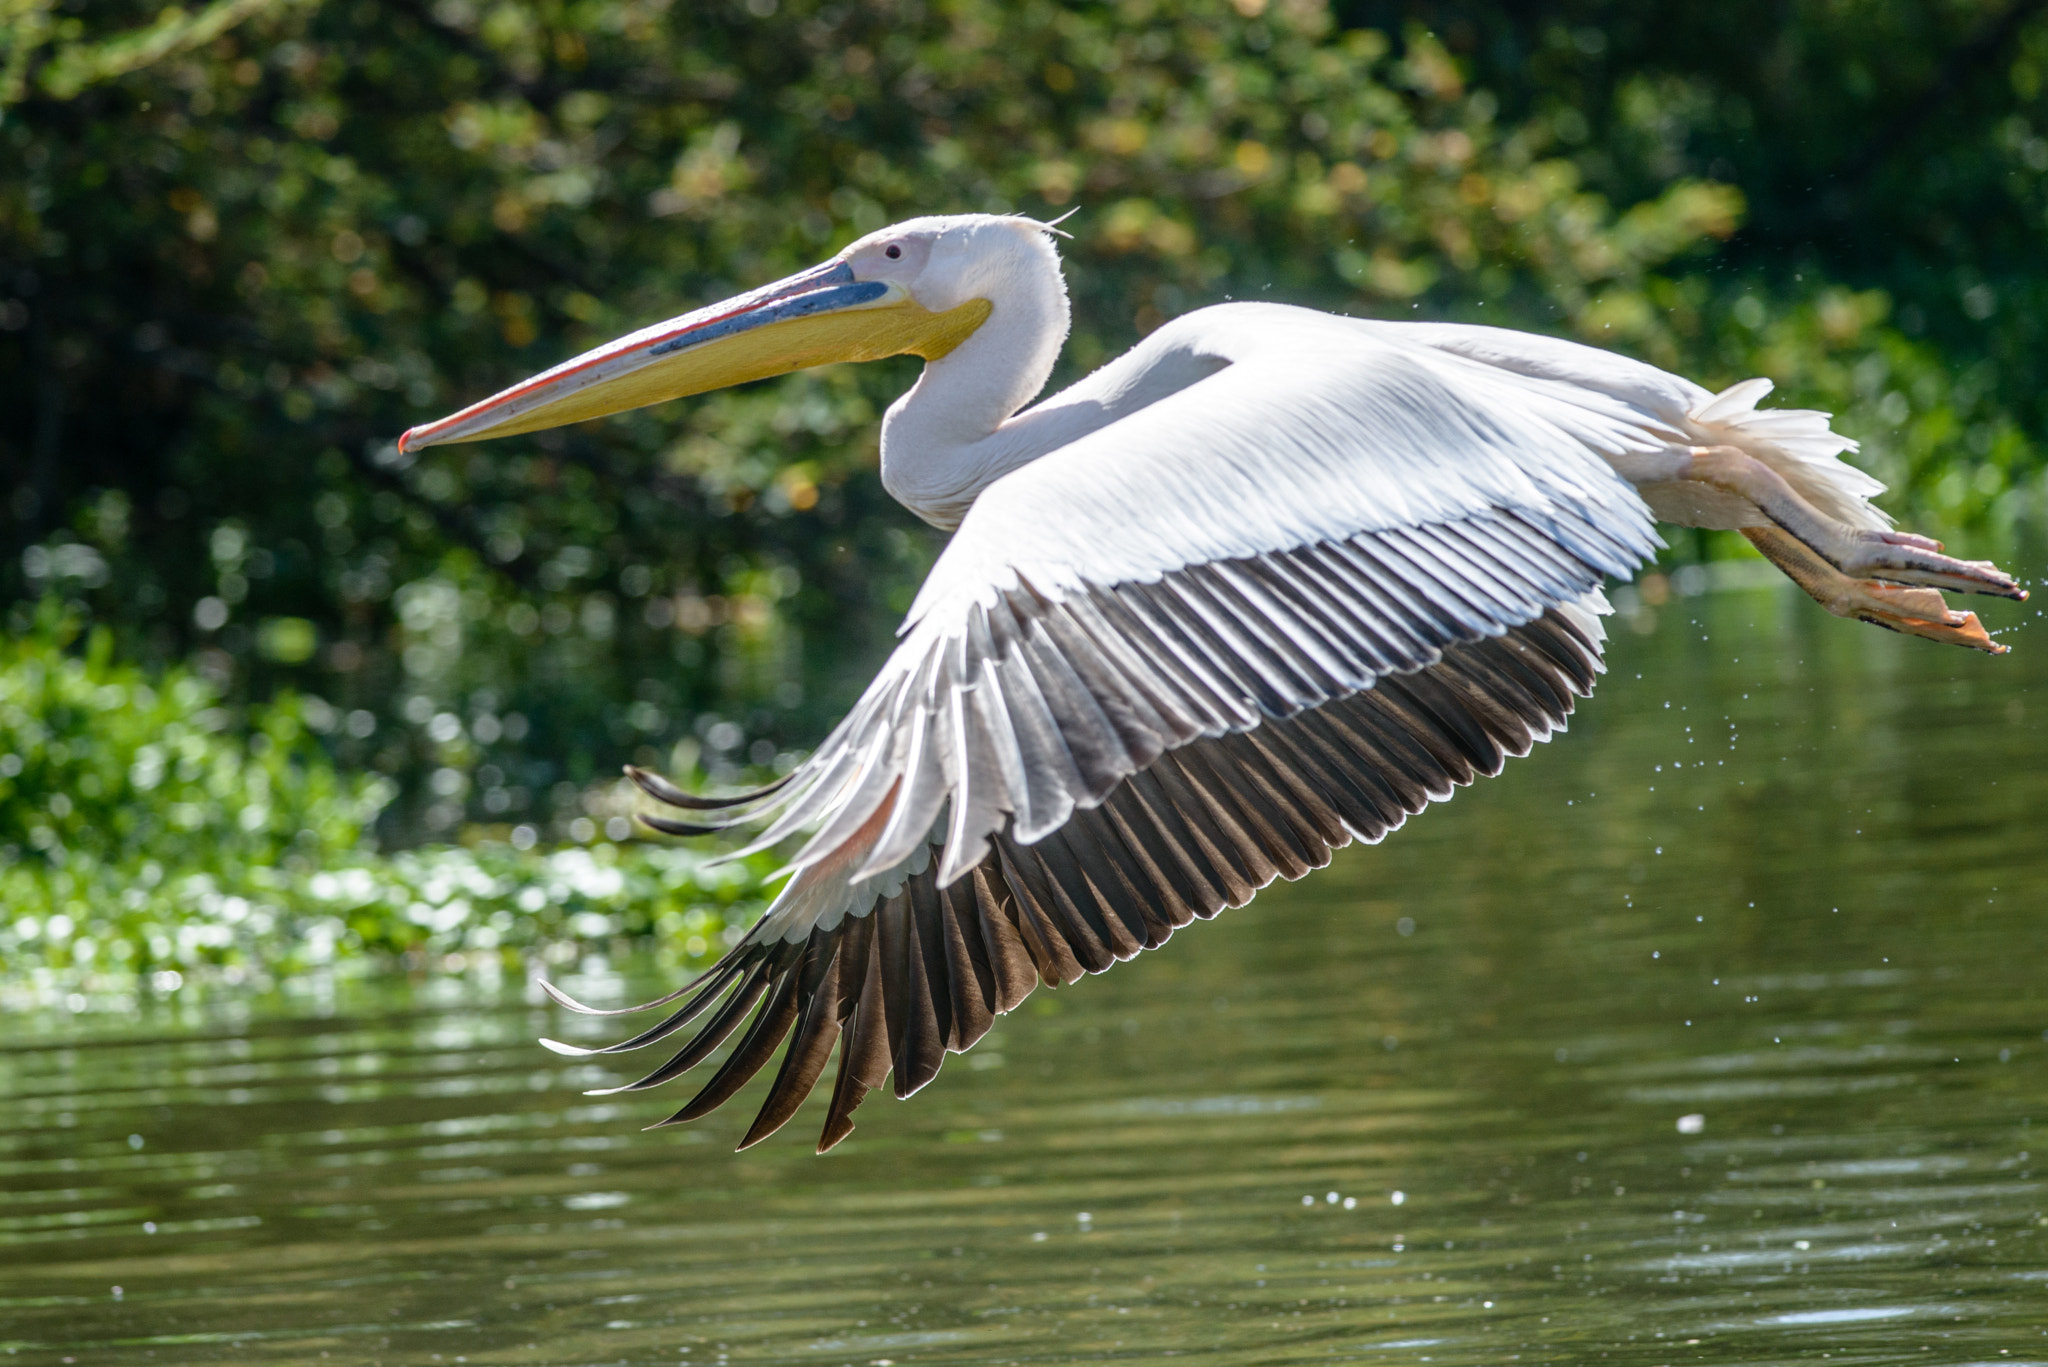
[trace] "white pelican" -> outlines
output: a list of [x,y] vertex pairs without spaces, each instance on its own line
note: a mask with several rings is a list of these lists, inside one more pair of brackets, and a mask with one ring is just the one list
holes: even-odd
[[[623,1091],[654,1086],[703,1062],[761,1005],[735,1049],[670,1124],[702,1116],[732,1096],[795,1031],[745,1148],[789,1120],[840,1046],[820,1152],[852,1130],[851,1111],[893,1071],[896,1096],[913,1094],[1041,982],[1057,986],[1163,943],[1177,927],[1244,903],[1274,877],[1299,878],[1353,839],[1377,841],[1409,816],[1558,730],[1601,669],[1602,580],[1628,577],[1658,546],[1654,521],[1740,530],[1828,611],[1917,636],[2000,652],[1973,614],[1950,611],[1939,589],[2025,597],[2009,576],[1901,532],[1867,500],[1883,486],[1836,457],[1855,446],[1817,412],[1757,409],[1771,382],[1755,378],[1716,394],[1651,366],[1566,341],[1486,327],[1369,321],[1267,303],[1226,303],[1181,316],[1070,389],[1027,408],[1051,372],[1069,327],[1069,305],[1050,230],[1020,216],[921,217],[864,237],[816,269],[617,340],[402,438],[405,449],[537,430],[827,362],[916,353],[928,364],[882,421],[881,476],[893,497],[953,536],[909,612],[898,647],[851,713],[783,783],[734,799],[706,799],[629,769],[655,800],[732,823],[767,822],[751,849],[809,833],[765,916],[707,974],[648,1007],[682,1001],[662,1022],[601,1054],[644,1047],[711,1013],[676,1056]],[[649,825],[682,835],[715,829],[651,817]]]

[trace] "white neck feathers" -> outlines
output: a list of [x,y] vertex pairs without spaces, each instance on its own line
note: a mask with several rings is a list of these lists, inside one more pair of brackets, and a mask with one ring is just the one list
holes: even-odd
[[986,220],[957,245],[958,272],[939,287],[944,293],[920,302],[938,312],[975,298],[988,299],[992,310],[984,323],[951,353],[928,364],[915,385],[890,408],[881,426],[882,479],[890,494],[927,521],[946,530],[956,526],[979,492],[1004,474],[1052,448],[1015,430],[1014,415],[1041,390],[1051,373],[1070,326],[1069,303],[1056,255],[1042,230],[1020,220]]

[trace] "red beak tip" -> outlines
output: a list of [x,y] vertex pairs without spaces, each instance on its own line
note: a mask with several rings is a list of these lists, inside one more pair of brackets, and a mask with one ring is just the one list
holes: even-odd
[[400,453],[408,453],[409,445],[418,429],[409,427],[399,438],[397,442],[397,448]]

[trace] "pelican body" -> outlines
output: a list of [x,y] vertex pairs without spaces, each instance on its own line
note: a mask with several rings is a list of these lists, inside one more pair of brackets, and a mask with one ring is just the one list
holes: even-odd
[[1601,670],[1603,582],[1630,577],[1659,547],[1656,522],[1738,529],[1831,612],[1921,637],[2000,652],[1974,615],[1950,610],[1941,589],[2024,598],[2010,577],[1899,531],[1869,501],[1883,486],[1838,458],[1855,447],[1821,413],[1757,408],[1771,383],[1752,379],[1717,394],[1640,362],[1553,338],[1486,327],[1363,320],[1263,302],[1224,304],[1186,314],[1070,388],[1034,405],[1069,330],[1069,304],[1050,228],[1017,216],[919,218],[866,236],[814,270],[627,336],[401,438],[404,449],[536,430],[826,362],[916,353],[927,366],[882,421],[881,475],[890,494],[952,537],[909,612],[897,648],[852,711],[804,763],[772,789],[714,800],[629,768],[655,801],[698,816],[642,818],[678,835],[755,824],[754,850],[803,836],[780,894],[737,946],[700,978],[648,1007],[674,1006],[658,1024],[598,1053],[638,1049],[696,1024],[679,1053],[623,1091],[660,1085],[740,1040],[672,1124],[708,1114],[787,1048],[743,1148],[787,1122],[839,1052],[819,1151],[851,1132],[853,1107],[887,1080],[906,1098],[1033,990],[1108,969],[1281,878],[1298,879],[1352,840],[1377,841],[1424,807],[1558,731]]

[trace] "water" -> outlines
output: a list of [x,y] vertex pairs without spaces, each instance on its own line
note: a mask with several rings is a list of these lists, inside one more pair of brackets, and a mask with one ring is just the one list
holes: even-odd
[[[683,1097],[582,1098],[617,1073],[538,1050],[537,1034],[591,1038],[517,982],[304,986],[275,1000],[177,994],[134,1011],[11,1020],[0,1058],[0,1348],[20,1362],[912,1364],[1194,1357],[1220,1362],[1531,1363],[2048,1362],[2048,1030],[2040,815],[2048,799],[2048,646],[1995,662],[1828,620],[1792,597],[1749,592],[1680,601],[1647,637],[1620,630],[1611,674],[1570,735],[1390,839],[1098,979],[1036,998],[910,1104],[871,1098],[853,1139],[824,1160],[811,1156],[812,1109],[764,1147],[735,1156],[746,1101],[687,1131],[639,1132]],[[587,964],[572,988],[620,1000],[656,986],[638,963]]]

